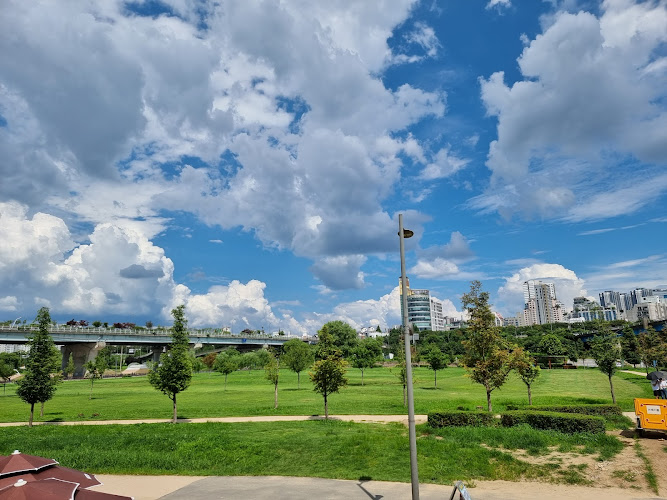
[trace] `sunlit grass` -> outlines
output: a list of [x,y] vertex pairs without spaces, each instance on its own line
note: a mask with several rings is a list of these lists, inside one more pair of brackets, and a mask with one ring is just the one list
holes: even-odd
[[[263,370],[235,372],[228,377],[227,391],[223,386],[223,376],[217,373],[201,373],[194,376],[191,386],[178,397],[179,417],[195,418],[227,416],[282,415],[311,415],[324,413],[322,397],[313,391],[307,373],[301,373],[301,388],[297,391],[297,376],[292,372],[282,369],[279,387],[279,409],[273,410],[273,387],[264,377]],[[152,388],[145,377],[96,380],[92,400],[88,400],[90,384],[87,380],[66,381],[60,385],[53,399],[46,404],[44,418],[36,420],[69,421],[95,419],[170,418],[171,404],[168,398]],[[329,408],[331,414],[407,414],[403,404],[402,389],[394,372],[388,368],[366,370],[363,387],[359,370],[349,369],[350,385],[330,397]],[[464,408],[473,410],[478,406],[486,409],[486,398],[482,385],[472,383],[461,368],[449,368],[438,372],[438,389],[433,389],[433,372],[425,368],[416,368],[414,388],[415,410],[418,415],[437,410]],[[534,404],[611,403],[608,379],[596,369],[576,370],[544,370],[532,389]],[[640,376],[623,374],[613,379],[617,401],[626,410],[632,410],[634,397],[650,397],[650,385]],[[527,405],[527,392],[524,384],[512,375],[505,386],[491,393],[494,411],[502,411],[509,405]],[[15,384],[9,384],[5,397],[0,391],[0,421],[27,421],[29,409],[15,394]]]
[[[0,454],[7,454],[17,448],[24,452],[56,459],[63,465],[96,473],[125,474],[226,475],[283,475],[349,479],[370,478],[377,480],[409,482],[410,478],[409,445],[406,428],[399,424],[358,424],[336,421],[307,421],[228,424],[149,424],[122,426],[50,426],[6,428],[0,434]],[[525,448],[535,455],[547,453],[549,447],[558,446],[560,452],[591,453],[607,458],[623,447],[616,438],[605,436],[568,436],[525,428],[511,429],[450,428],[433,431],[424,426],[418,426],[418,440],[420,481],[446,484],[458,479],[516,480],[528,478],[571,477],[572,473],[557,464],[537,465],[513,457],[509,450]]]

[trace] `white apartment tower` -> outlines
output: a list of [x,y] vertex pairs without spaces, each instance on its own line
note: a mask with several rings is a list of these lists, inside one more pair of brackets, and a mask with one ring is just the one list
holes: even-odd
[[547,324],[563,321],[563,307],[556,297],[555,287],[553,283],[544,283],[538,280],[530,280],[523,283],[525,305],[522,318],[520,317],[521,326],[527,326],[535,324]]

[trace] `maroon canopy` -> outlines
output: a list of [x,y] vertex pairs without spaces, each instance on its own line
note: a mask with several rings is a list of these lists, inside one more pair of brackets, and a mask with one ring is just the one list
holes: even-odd
[[0,478],[9,474],[13,474],[19,472],[38,471],[43,468],[58,464],[58,462],[52,459],[46,459],[41,457],[24,454],[17,450],[8,456],[0,456]]
[[132,500],[131,497],[115,495],[103,492],[87,490],[86,488],[101,484],[94,475],[58,465],[57,461],[36,456],[28,455],[16,451],[10,456],[0,456],[0,500]]
[[19,478],[13,485],[7,486],[0,490],[0,500],[74,500],[75,493],[78,487],[78,483],[73,483],[52,478],[28,482]]

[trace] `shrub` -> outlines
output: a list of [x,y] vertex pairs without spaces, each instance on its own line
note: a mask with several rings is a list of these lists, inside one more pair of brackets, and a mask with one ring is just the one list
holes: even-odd
[[[533,411],[551,412],[603,416],[603,417],[618,416],[623,415],[622,410],[619,405],[603,404],[583,404],[579,405],[539,405],[527,407],[523,409]],[[508,411],[510,408],[508,404]]]
[[490,426],[495,424],[494,414],[484,411],[442,411],[440,412],[433,412],[428,414],[428,425],[434,428],[446,427],[481,426]]
[[501,414],[501,425],[510,427],[522,424],[526,424],[536,429],[545,430],[553,430],[568,434],[584,432],[593,433],[605,433],[605,419],[599,416],[564,413],[537,411],[512,411]]

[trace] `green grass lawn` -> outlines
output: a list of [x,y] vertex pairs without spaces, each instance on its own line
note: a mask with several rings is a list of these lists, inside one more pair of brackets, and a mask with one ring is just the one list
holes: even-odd
[[[273,410],[273,387],[264,377],[264,370],[236,372],[228,376],[227,390],[223,386],[224,377],[217,373],[201,373],[194,376],[191,386],[178,397],[179,418],[268,415],[306,415],[323,414],[323,401],[321,396],[313,391],[307,373],[301,374],[301,388],[297,390],[297,375],[283,368],[279,388],[279,409]],[[158,418],[171,418],[171,403],[168,398],[151,387],[146,377],[96,380],[92,400],[88,399],[90,382],[86,380],[66,381],[59,385],[55,396],[46,404],[44,419],[37,415],[36,420],[59,421]],[[366,370],[363,387],[359,370],[349,369],[350,385],[329,398],[330,414],[404,414],[406,410],[403,405],[402,389],[394,372],[386,367]],[[461,368],[449,368],[438,372],[438,389],[433,388],[433,372],[425,368],[416,368],[414,388],[415,412],[421,414],[436,410],[462,407],[473,410],[478,406],[487,407],[483,386],[471,382]],[[608,378],[596,369],[576,370],[545,370],[533,386],[533,404],[611,403]],[[617,401],[626,410],[633,409],[633,397],[652,397],[649,383],[640,376],[622,374],[613,378]],[[502,411],[508,405],[527,405],[527,392],[524,384],[512,374],[507,384],[492,393],[493,410]],[[15,384],[6,386],[6,396],[0,391],[0,422],[27,421],[30,408],[15,395]]]
[[[0,454],[7,454],[17,448],[24,452],[57,459],[62,465],[95,473],[126,474],[225,475],[277,475],[353,479],[367,479],[410,482],[409,447],[407,429],[399,424],[358,424],[336,421],[307,421],[228,424],[212,423],[189,425],[156,424],[93,426],[46,426],[5,428],[0,433]],[[514,458],[507,450],[526,449],[532,455],[546,454],[553,446],[563,453],[587,453],[605,460],[624,447],[616,437],[604,435],[569,435],[535,430],[524,426],[515,428],[450,428],[433,430],[424,425],[417,427],[420,482],[449,484],[456,479],[513,480],[539,478],[581,483],[586,482],[583,472],[576,474],[558,462],[536,465]]]

